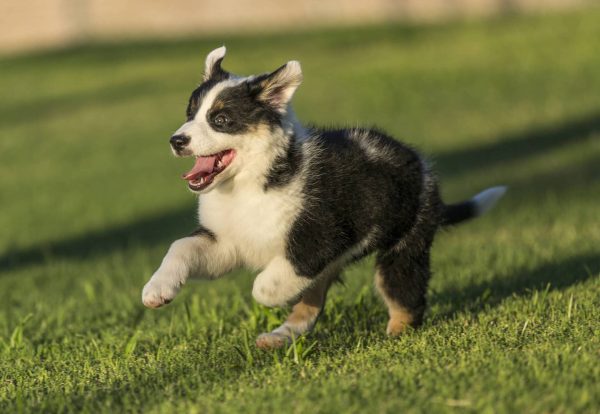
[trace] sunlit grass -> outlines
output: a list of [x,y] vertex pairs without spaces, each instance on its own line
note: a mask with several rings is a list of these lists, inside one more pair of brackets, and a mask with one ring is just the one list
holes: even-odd
[[[0,195],[2,202],[0,248],[0,412],[32,411],[319,412],[594,412],[599,410],[600,230],[600,58],[595,40],[600,38],[600,13],[587,12],[578,14],[502,19],[487,23],[467,23],[424,28],[394,26],[320,31],[282,35],[102,45],[0,60]],[[194,227],[194,200],[178,177],[190,164],[169,156],[168,137],[181,124],[188,94],[200,78],[204,54],[223,43],[229,47],[224,67],[242,74],[270,70],[293,58],[302,61],[305,80],[296,97],[296,113],[307,122],[349,125],[374,124],[420,148],[433,159],[440,174],[444,198],[454,202],[495,183],[511,186],[506,198],[487,217],[440,234],[435,243],[428,315],[423,329],[392,341],[384,336],[386,312],[373,290],[371,257],[347,269],[344,286],[335,286],[316,332],[277,352],[262,352],[253,346],[256,335],[279,324],[287,312],[257,306],[250,297],[252,275],[242,269],[219,281],[190,283],[172,305],[155,312],[141,306],[141,287],[159,263],[170,242]]]

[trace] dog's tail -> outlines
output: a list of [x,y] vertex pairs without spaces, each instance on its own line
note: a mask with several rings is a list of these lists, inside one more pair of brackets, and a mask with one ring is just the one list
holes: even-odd
[[495,187],[489,188],[477,194],[469,200],[455,204],[445,205],[444,208],[443,225],[452,225],[480,216],[492,208],[507,190],[507,186],[497,186]]

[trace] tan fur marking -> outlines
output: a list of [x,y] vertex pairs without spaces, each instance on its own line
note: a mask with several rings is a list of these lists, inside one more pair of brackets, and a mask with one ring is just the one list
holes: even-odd
[[297,325],[317,318],[323,306],[326,293],[330,284],[330,282],[326,280],[321,280],[314,287],[304,294],[301,300],[293,308],[292,312],[287,318],[286,323],[293,325]]
[[310,287],[303,295],[300,301],[294,305],[292,311],[284,323],[272,332],[260,334],[256,341],[256,345],[262,349],[273,349],[282,347],[290,343],[292,336],[299,336],[311,330],[315,323],[324,305],[328,289],[335,278],[331,277],[322,277],[315,285]]
[[414,320],[412,314],[404,308],[398,306],[396,309],[389,308],[390,319],[387,326],[386,333],[391,336],[396,336],[400,334],[405,331],[407,327],[411,326]]
[[214,101],[212,106],[211,109],[211,110],[216,111],[224,108],[224,102],[221,100],[219,99]]
[[292,312],[286,320],[286,322],[293,325],[297,325],[311,320],[316,318],[320,311],[321,307],[307,304],[303,301],[302,301],[294,305]]
[[410,311],[397,303],[391,298],[387,296],[382,286],[383,280],[378,270],[375,275],[375,282],[377,289],[380,293],[388,309],[389,319],[387,326],[386,333],[391,336],[397,336],[406,330],[406,328],[412,325],[414,321],[414,317]]

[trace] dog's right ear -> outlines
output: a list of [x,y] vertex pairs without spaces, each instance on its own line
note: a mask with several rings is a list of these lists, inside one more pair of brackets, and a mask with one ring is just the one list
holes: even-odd
[[283,114],[287,111],[287,107],[295,91],[302,82],[302,73],[299,61],[290,61],[271,73],[259,76],[250,81],[250,86],[256,95],[258,99],[278,112]]
[[221,64],[225,56],[226,52],[225,46],[222,46],[212,51],[207,55],[205,63],[205,68],[203,78],[204,82],[210,79],[213,80],[217,80],[217,81],[226,79],[229,77],[229,73],[225,71],[221,68]]

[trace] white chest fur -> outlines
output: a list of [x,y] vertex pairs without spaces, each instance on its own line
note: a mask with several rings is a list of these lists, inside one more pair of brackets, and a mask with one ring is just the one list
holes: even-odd
[[271,189],[265,192],[261,185],[239,185],[223,186],[199,197],[199,218],[201,224],[215,233],[218,241],[231,244],[235,247],[240,264],[259,270],[264,268],[274,257],[285,255],[285,251],[289,230],[295,219],[299,214],[302,202],[298,183],[293,183],[282,189]]

